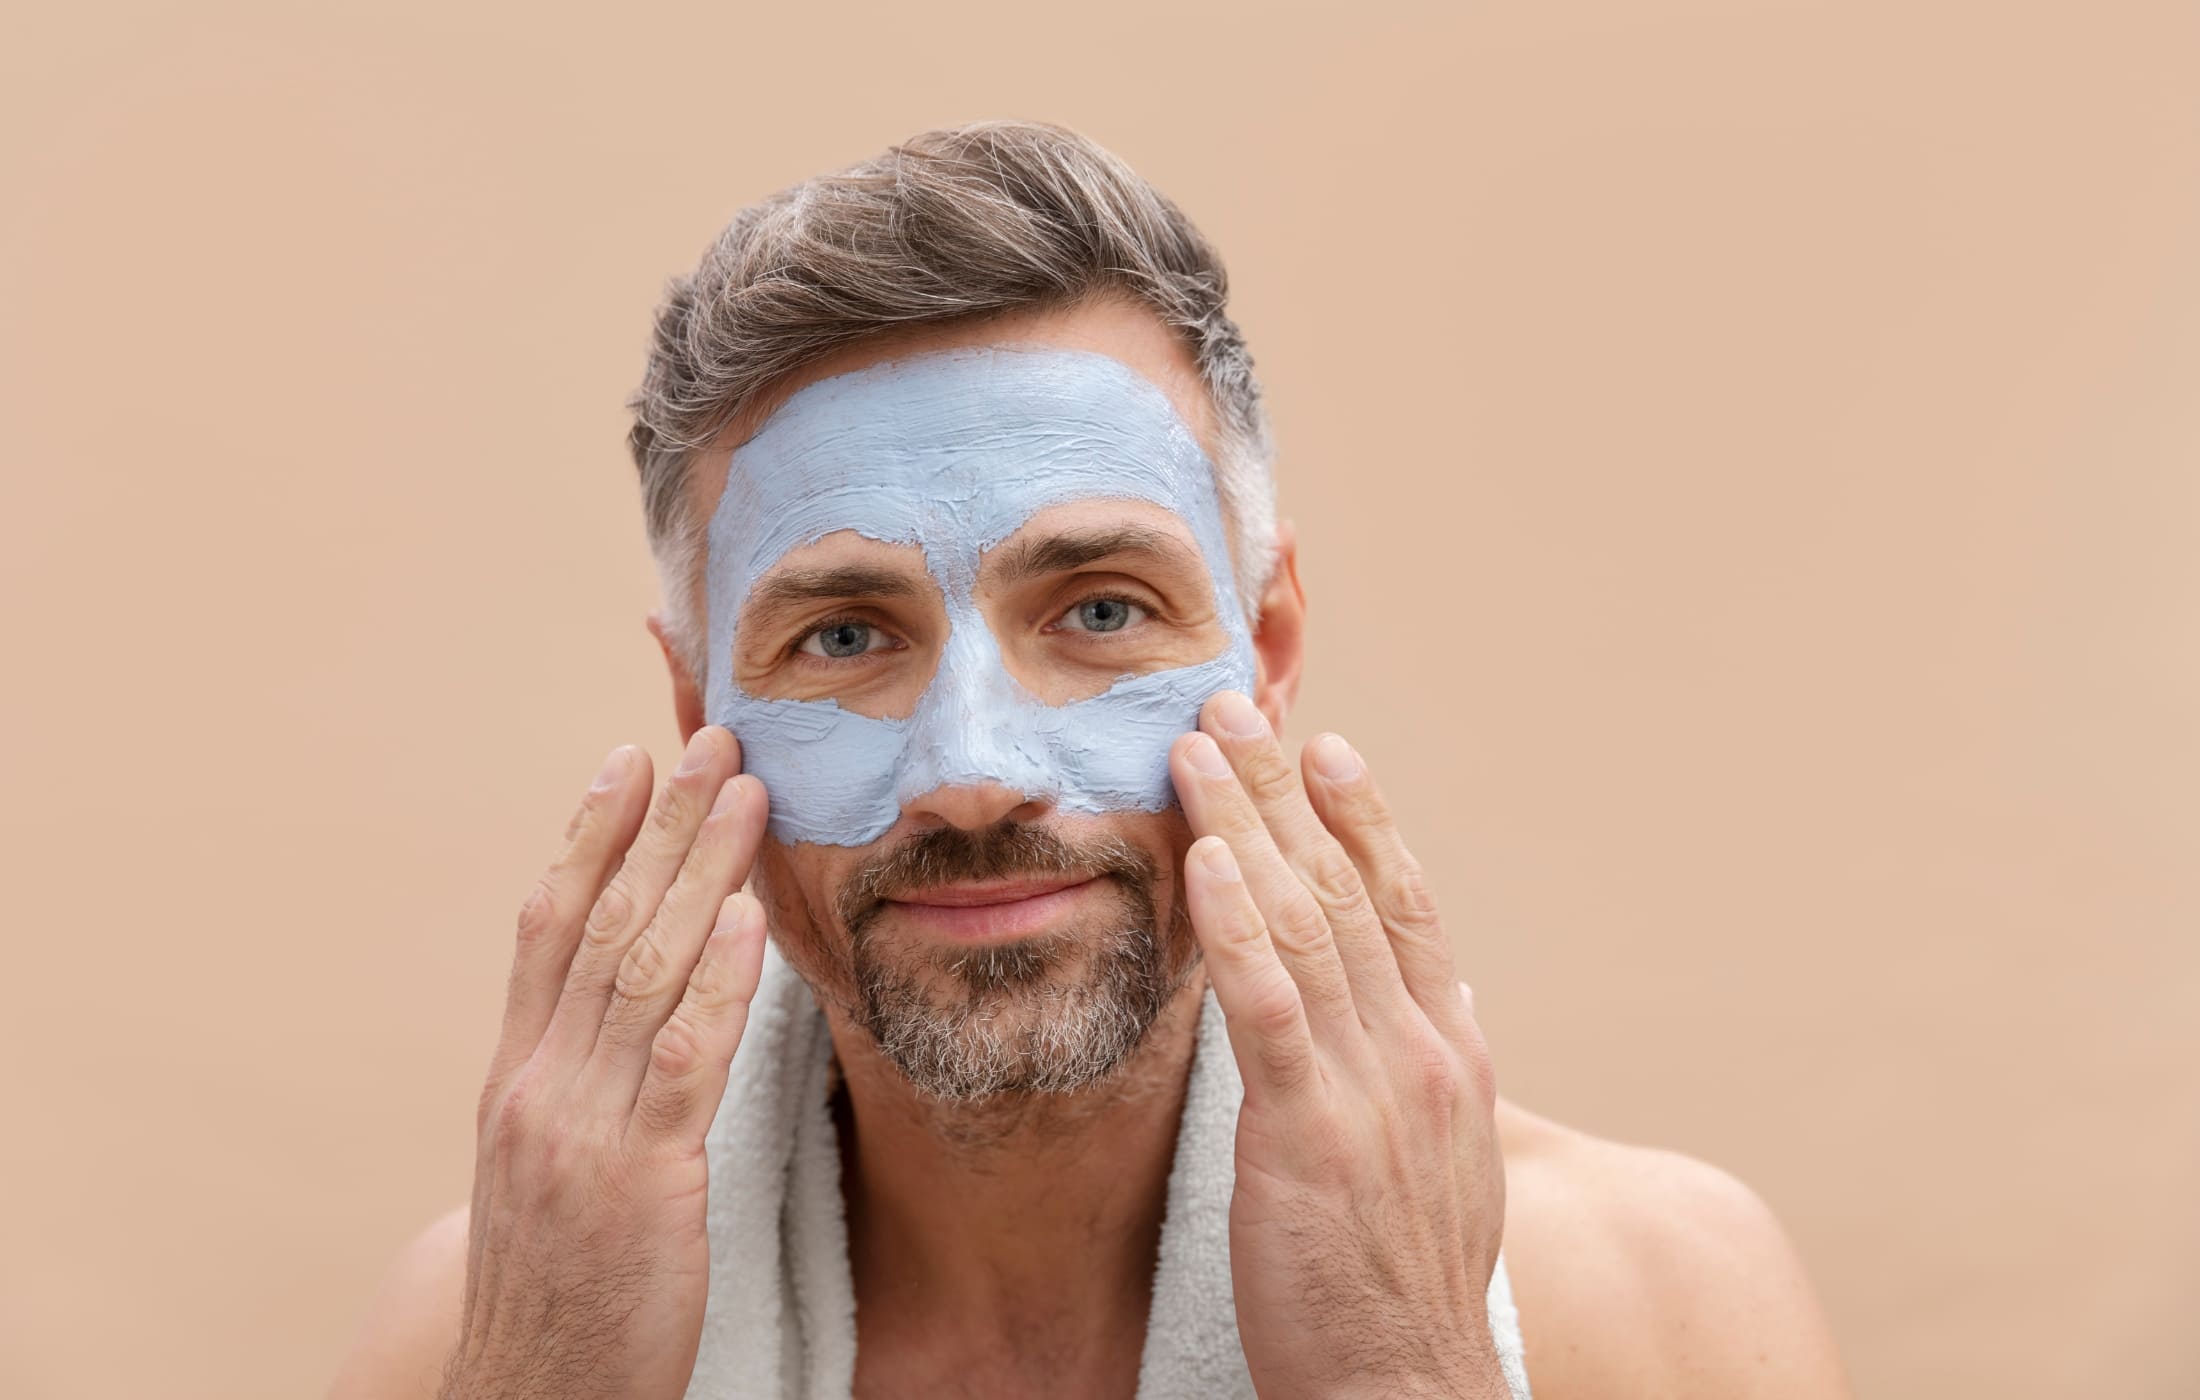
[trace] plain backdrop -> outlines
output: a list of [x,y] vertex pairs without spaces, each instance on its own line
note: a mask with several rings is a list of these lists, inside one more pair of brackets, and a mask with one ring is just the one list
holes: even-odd
[[0,68],[0,395],[4,395],[6,1013],[1,1019],[0,1391],[12,1396],[296,1397],[320,1391],[394,1249],[469,1189],[472,1106],[499,1016],[512,916],[604,751],[624,740],[676,752],[623,411],[659,290],[743,203],[931,126],[995,115],[1062,121],[1108,144],[1179,201],[1221,246],[1278,427],[1282,503],[1302,531],[1312,656],[1294,738],[1334,727],[1362,747],[1431,864],[1510,1097],[1588,1131],[1702,1155],[1756,1186],[1793,1231],[1866,1396],[2200,1395],[2200,950],[2200,9],[2131,3],[1195,6],[378,4],[41,6],[10,18]]

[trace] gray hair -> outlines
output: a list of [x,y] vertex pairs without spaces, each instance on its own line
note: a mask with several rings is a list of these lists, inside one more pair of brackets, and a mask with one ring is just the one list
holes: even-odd
[[643,382],[626,403],[635,418],[627,442],[639,472],[649,541],[664,592],[665,631],[699,686],[708,672],[698,605],[708,522],[687,501],[694,458],[747,404],[783,376],[855,340],[890,329],[1079,303],[1107,293],[1126,294],[1154,310],[1192,349],[1218,421],[1217,489],[1231,540],[1241,604],[1254,622],[1274,562],[1275,509],[1270,428],[1243,336],[1226,313],[1227,281],[1221,258],[1180,209],[1109,151],[1071,130],[1044,122],[986,121],[921,133],[864,162],[794,185],[740,211],[709,247],[694,272],[672,280],[658,309]]

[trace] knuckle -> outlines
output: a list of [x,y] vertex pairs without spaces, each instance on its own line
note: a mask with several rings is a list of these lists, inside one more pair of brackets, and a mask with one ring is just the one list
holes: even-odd
[[512,1156],[511,1163],[520,1178],[533,1180],[554,1191],[560,1175],[570,1170],[581,1149],[581,1131],[571,1119],[562,1115],[538,1115],[526,1137],[521,1140],[522,1150]]
[[522,947],[534,947],[544,942],[555,925],[556,903],[547,878],[535,886],[521,905],[516,920],[516,940]]
[[1452,1102],[1461,1084],[1462,1076],[1449,1048],[1433,1035],[1412,1036],[1405,1053],[1405,1068],[1407,1084],[1416,1102],[1424,1106],[1442,1108]]
[[685,825],[689,803],[687,789],[689,785],[683,777],[673,777],[663,784],[648,817],[649,828],[660,839],[669,840],[675,838]]
[[650,1061],[651,1071],[669,1081],[678,1082],[696,1072],[703,1062],[703,1040],[688,1008],[683,1004],[659,1030],[652,1043]]
[[1289,797],[1298,787],[1297,776],[1289,764],[1282,762],[1271,752],[1263,752],[1249,761],[1243,774],[1243,781],[1247,791],[1257,802],[1266,805]]
[[633,941],[621,961],[614,977],[613,990],[615,996],[634,1001],[643,1001],[664,984],[669,961],[660,943],[657,927],[653,925]]
[[493,1091],[485,1094],[484,1116],[494,1121],[495,1135],[504,1142],[525,1141],[532,1135],[537,1114],[535,1079],[524,1069],[504,1091],[500,1097],[494,1096]]
[[1349,907],[1360,903],[1366,893],[1358,867],[1341,847],[1332,842],[1320,845],[1308,859],[1305,881],[1318,900],[1328,907]]
[[1424,869],[1416,859],[1407,854],[1401,860],[1388,885],[1386,903],[1394,924],[1403,931],[1437,937],[1441,929],[1441,921],[1433,893],[1428,884]]
[[1298,1035],[1301,1016],[1299,999],[1289,977],[1271,978],[1255,996],[1249,1009],[1252,1027],[1263,1040],[1271,1045],[1292,1040]]
[[[1232,902],[1220,910],[1204,915],[1219,927],[1221,943],[1244,956],[1258,959],[1274,955],[1266,951],[1269,940],[1267,928],[1257,909],[1244,902]],[[1200,917],[1200,910],[1194,910],[1195,918]]]
[[569,843],[577,840],[583,831],[592,825],[609,793],[592,790],[585,794],[573,811],[564,834],[564,839]]
[[1282,946],[1296,953],[1308,953],[1320,950],[1329,942],[1331,931],[1321,908],[1312,895],[1301,889],[1285,895],[1273,935]]
[[584,937],[593,946],[601,947],[614,944],[622,938],[633,915],[634,901],[626,889],[623,877],[615,877],[604,889],[593,906],[586,922]]
[[725,1013],[741,1001],[731,960],[727,957],[714,955],[703,957],[690,975],[686,1000],[693,1011],[716,1017]]

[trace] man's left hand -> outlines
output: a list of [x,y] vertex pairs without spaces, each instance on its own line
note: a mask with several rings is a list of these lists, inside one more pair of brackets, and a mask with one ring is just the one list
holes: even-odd
[[1262,1400],[1318,1396],[1508,1396],[1487,1320],[1487,1294],[1502,1233],[1505,1187],[1494,1127],[1495,1082],[1489,1054],[1428,891],[1363,763],[1342,738],[1324,734],[1306,746],[1304,782],[1247,698],[1227,691],[1206,704],[1198,731],[1182,737],[1171,751],[1172,777],[1197,838],[1186,856],[1186,898],[1244,1084],[1229,1238],[1238,1327],[1250,1372]]

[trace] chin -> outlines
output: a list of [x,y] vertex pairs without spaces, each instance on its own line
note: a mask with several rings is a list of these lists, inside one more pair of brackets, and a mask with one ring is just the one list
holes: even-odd
[[[868,923],[855,940],[855,1018],[917,1089],[938,1099],[969,1100],[1005,1094],[1069,1094],[1105,1081],[1130,1057],[1196,965],[1196,950],[1179,918],[1160,930],[1141,892],[1111,892],[1103,888],[1080,894],[1080,917],[1010,937],[942,937],[938,921],[921,914],[908,918],[889,908]],[[1103,877],[1094,886],[1118,884]]]

